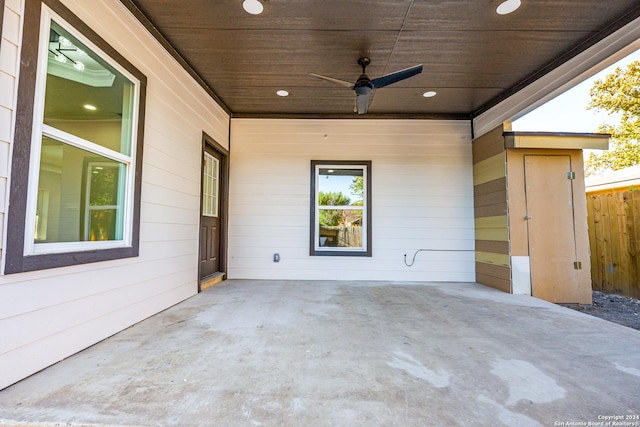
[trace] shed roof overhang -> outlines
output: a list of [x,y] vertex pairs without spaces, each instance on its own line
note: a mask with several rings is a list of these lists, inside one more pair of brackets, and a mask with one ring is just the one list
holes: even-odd
[[523,132],[509,131],[503,133],[505,144],[505,148],[528,148],[551,149],[591,149],[604,150],[608,149],[609,144],[610,134],[583,133],[542,132]]

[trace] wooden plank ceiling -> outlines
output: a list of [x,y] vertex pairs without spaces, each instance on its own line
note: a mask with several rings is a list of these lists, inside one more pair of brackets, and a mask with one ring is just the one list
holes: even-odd
[[[358,117],[353,113],[355,96],[352,90],[309,76],[312,72],[355,83],[361,71],[356,60],[364,55],[372,59],[366,73],[372,78],[418,64],[424,64],[423,74],[375,91],[370,100],[369,115],[468,117],[479,113],[640,15],[639,0],[522,0],[522,6],[510,15],[498,15],[495,11],[501,0],[263,0],[264,13],[252,16],[242,9],[242,0],[121,0],[145,25],[164,39],[235,117],[306,115],[334,117]],[[280,88],[291,93],[286,99],[275,94]],[[430,89],[438,93],[432,99],[421,95]]]

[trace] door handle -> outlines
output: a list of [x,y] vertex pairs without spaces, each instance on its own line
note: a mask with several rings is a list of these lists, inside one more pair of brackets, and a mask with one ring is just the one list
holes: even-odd
[[524,218],[525,220],[529,220],[532,219],[532,216],[528,215],[525,215]]

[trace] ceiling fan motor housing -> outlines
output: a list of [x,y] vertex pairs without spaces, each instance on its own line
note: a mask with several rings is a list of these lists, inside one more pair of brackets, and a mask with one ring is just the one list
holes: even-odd
[[357,95],[364,95],[368,94],[372,91],[374,87],[369,78],[366,74],[362,74],[355,83],[353,88]]
[[423,68],[422,64],[418,65],[402,70],[381,76],[371,80],[366,73],[366,68],[371,62],[368,57],[362,57],[358,59],[358,63],[362,68],[362,73],[353,85],[347,81],[312,73],[309,75],[332,82],[341,86],[351,88],[356,94],[356,107],[355,111],[359,114],[364,114],[368,111],[369,95],[375,89],[379,89],[421,73]]

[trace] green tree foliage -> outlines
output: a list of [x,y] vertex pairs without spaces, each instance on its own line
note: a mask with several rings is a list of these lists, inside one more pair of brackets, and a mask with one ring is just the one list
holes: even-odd
[[91,206],[117,205],[118,175],[118,169],[114,167],[104,166],[104,167],[96,167],[91,175],[91,189],[89,197],[89,202]]
[[[318,202],[319,206],[345,206],[350,204],[350,198],[344,195],[340,192],[318,192]],[[344,222],[345,210],[333,210],[321,209],[319,213],[319,223],[323,226],[337,226]]]
[[353,195],[358,196],[358,200],[354,201],[353,206],[362,206],[364,197],[364,176],[355,176],[352,182],[349,187]]
[[350,198],[344,195],[340,192],[318,192],[318,202],[320,206],[344,206],[350,204]]
[[608,75],[603,79],[595,81],[590,91],[591,101],[586,108],[606,111],[610,114],[617,114],[621,116],[619,124],[615,125],[600,125],[598,132],[608,133],[612,134],[610,151],[599,154],[592,153],[586,162],[587,170],[592,172],[607,169],[617,170],[640,163],[640,60],[636,60],[628,65],[626,69],[616,68],[614,72]]

